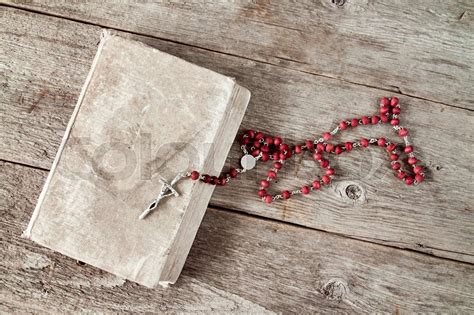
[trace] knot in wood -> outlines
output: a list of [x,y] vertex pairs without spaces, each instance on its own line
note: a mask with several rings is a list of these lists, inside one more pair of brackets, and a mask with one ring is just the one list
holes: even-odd
[[331,279],[325,284],[324,284],[321,290],[327,299],[332,300],[336,300],[340,301],[344,299],[348,292],[347,284],[342,281],[338,279]]
[[341,7],[347,2],[344,0],[331,0],[332,3],[339,7]]
[[362,190],[359,186],[354,184],[351,184],[347,186],[345,192],[348,198],[355,200],[357,200],[361,198],[362,194]]
[[355,181],[343,181],[337,183],[335,188],[337,193],[340,197],[343,202],[350,204],[363,204],[366,200],[366,192],[362,185]]

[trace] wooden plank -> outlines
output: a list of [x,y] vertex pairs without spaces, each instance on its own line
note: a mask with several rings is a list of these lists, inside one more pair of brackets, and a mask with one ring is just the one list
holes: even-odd
[[[342,176],[334,186],[318,194],[265,206],[255,196],[256,182],[266,170],[260,167],[222,189],[217,189],[211,204],[358,238],[464,261],[474,262],[474,222],[470,194],[474,189],[472,180],[473,168],[470,158],[472,154],[473,114],[469,111],[401,96],[404,113],[401,119],[412,131],[417,154],[429,167],[428,181],[417,187],[406,187],[392,177],[385,154],[372,150],[338,157],[335,165]],[[4,62],[9,70],[8,87],[2,90],[1,114],[9,118],[1,126],[0,158],[40,167],[49,168],[73,106],[74,100],[88,68],[86,50],[93,52],[100,30],[95,27],[5,8],[2,38],[10,58]],[[135,37],[155,47],[235,78],[252,91],[252,98],[241,128],[259,128],[263,131],[283,135],[290,141],[301,141],[308,137],[317,137],[340,119],[372,113],[375,108],[375,99],[385,93],[381,90],[364,87],[216,53],[144,37]],[[308,158],[289,165],[289,171],[282,175],[281,184],[300,185],[314,177],[314,163]],[[361,135],[392,135],[384,128],[371,128],[362,128],[347,139],[354,139]],[[43,92],[53,96],[40,102],[30,114],[28,110]],[[237,163],[240,154],[236,144],[228,160],[233,164]],[[65,82],[55,85],[55,70],[60,74],[68,73]],[[349,198],[346,190],[350,185],[349,191],[361,192],[356,199]],[[79,56],[80,61],[72,65],[67,56]],[[58,101],[56,95],[70,95],[67,101]],[[35,68],[29,59],[41,60]],[[24,95],[23,103],[16,101],[19,94]],[[27,86],[22,83],[30,80],[33,84]],[[52,47],[53,54],[46,47]]]
[[268,311],[288,313],[317,312],[364,312],[387,311],[425,312],[429,311],[467,313],[474,311],[474,266],[346,238],[326,233],[221,210],[209,209],[195,241],[181,278],[169,289],[148,289],[112,276],[91,266],[82,266],[68,258],[21,238],[20,234],[27,224],[47,172],[13,164],[0,162],[0,250],[2,257],[0,264],[2,276],[0,280],[0,311],[7,312],[120,311],[143,312],[263,312]]
[[384,89],[465,108],[474,109],[474,92],[472,87],[474,56],[474,38],[472,14],[474,10],[474,4],[471,0],[453,1],[395,1],[387,0],[372,2],[364,0],[354,1],[245,1],[233,1],[231,5],[226,1],[196,2],[125,3],[118,3],[111,6],[101,1],[94,1],[84,5],[77,2],[33,1],[20,2],[8,0],[11,5],[114,28],[161,38],[265,62],[284,67]]
[[99,29],[81,32],[70,39],[59,34],[71,34],[78,30],[77,25],[69,23],[60,26],[62,20],[50,20],[50,23],[42,23],[39,28],[35,27],[36,15],[25,15],[13,10],[2,7],[0,11],[1,34],[0,77],[2,88],[0,92],[0,140],[0,158],[19,162],[44,168],[50,168],[65,129],[91,65],[99,39]]

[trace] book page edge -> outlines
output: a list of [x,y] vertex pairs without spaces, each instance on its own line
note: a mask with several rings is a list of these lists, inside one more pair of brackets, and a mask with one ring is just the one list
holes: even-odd
[[73,112],[67,126],[61,142],[43,188],[39,197],[31,218],[27,227],[22,234],[22,238],[32,239],[32,231],[36,221],[38,219],[42,204],[47,192],[51,181],[62,154],[64,148],[68,139],[73,126],[80,108],[96,67],[104,46],[108,39],[110,39],[113,35],[107,30],[103,28],[100,38],[100,42],[98,46],[98,49],[94,58],[89,72],[80,94]]
[[[175,261],[171,262],[169,261],[170,257],[169,252],[165,259],[165,264],[160,275],[160,279],[154,286],[160,285],[163,288],[167,288],[170,284],[174,284],[177,280],[184,266],[187,256],[188,256],[199,228],[198,228],[194,234],[193,240],[187,250],[184,261],[176,268]],[[234,81],[234,87],[232,92],[229,96],[229,99],[227,104],[227,108],[234,105],[240,98],[240,105],[245,104],[240,110],[242,111],[239,122],[236,127],[234,134],[237,133],[242,121],[249,103],[251,95],[251,92],[246,88],[238,84],[234,78],[229,78]],[[171,247],[176,247],[178,242],[180,241],[179,236],[184,218],[179,228],[173,239]],[[226,153],[224,155],[224,159],[222,163],[222,168],[225,164],[226,158],[227,157],[232,146],[233,141],[231,141],[226,149]],[[209,156],[215,154],[212,150],[208,152],[206,159],[209,160]],[[207,206],[201,215],[201,223],[208,206]],[[188,213],[190,205],[189,203],[185,213]],[[212,189],[208,202],[212,196],[213,190],[215,189]],[[226,115],[231,115],[228,111]],[[223,119],[224,123],[227,119]],[[194,194],[195,190],[191,193]]]

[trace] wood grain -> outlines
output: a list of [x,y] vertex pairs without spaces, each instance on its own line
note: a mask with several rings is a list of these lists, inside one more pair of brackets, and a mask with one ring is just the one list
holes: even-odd
[[[400,96],[402,104],[402,123],[410,128],[418,157],[429,166],[428,181],[417,187],[406,187],[392,177],[385,154],[375,149],[338,157],[334,164],[341,176],[332,188],[310,196],[265,206],[255,196],[256,181],[264,176],[265,168],[261,167],[221,190],[217,189],[211,204],[383,244],[412,249],[439,256],[470,262],[474,262],[474,229],[473,204],[469,194],[474,190],[472,174],[473,115],[470,111],[412,98]],[[9,58],[5,62],[9,75],[1,100],[4,123],[1,127],[2,147],[0,158],[48,169],[59,143],[88,67],[87,58],[92,56],[100,30],[96,27],[11,9],[5,9],[1,36]],[[316,137],[342,119],[376,112],[376,98],[387,93],[380,90],[282,68],[267,64],[140,36],[132,36],[164,51],[232,77],[252,91],[252,97],[242,128],[257,128],[265,132],[283,135],[287,141],[301,141],[308,137]],[[305,157],[288,166],[286,176],[282,173],[280,188],[287,186],[296,187],[312,179],[318,172],[310,158]],[[360,136],[394,135],[385,128],[366,127],[348,135],[345,139],[355,139]],[[59,101],[58,96],[45,99],[28,112],[41,93],[49,95],[70,95],[68,101]],[[235,165],[240,155],[235,144],[228,161]],[[60,78],[55,73],[66,78],[61,84],[54,82]],[[37,58],[39,64],[34,66],[31,60]],[[72,63],[71,56],[76,56],[78,62]],[[23,94],[23,104],[17,100]]]
[[350,239],[326,233],[222,210],[209,209],[204,220],[185,266],[182,276],[175,285],[168,289],[149,289],[123,280],[89,266],[79,264],[75,261],[21,238],[20,234],[27,224],[47,172],[0,161],[0,251],[2,255],[0,262],[0,312],[55,312],[88,311],[115,312],[119,311],[142,312],[232,312],[250,313],[279,312],[288,313],[335,312],[438,312],[469,313],[474,311],[474,266]]
[[429,1],[386,0],[380,1],[356,0],[352,1],[312,0],[296,1],[233,1],[231,6],[227,1],[197,2],[118,3],[112,6],[102,1],[89,1],[87,5],[76,2],[36,1],[6,1],[12,5],[72,19],[156,37],[275,65],[388,90],[474,110],[474,93],[472,89],[474,54],[474,25],[473,21],[474,3],[469,0]]

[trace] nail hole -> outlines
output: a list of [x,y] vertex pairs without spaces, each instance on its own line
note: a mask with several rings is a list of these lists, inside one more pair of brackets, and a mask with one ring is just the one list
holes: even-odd
[[86,265],[85,264],[84,262],[80,261],[76,261],[76,264],[82,266]]
[[443,168],[440,166],[436,166],[436,170],[439,171]]
[[357,200],[361,198],[362,194],[362,191],[360,187],[356,185],[352,184],[346,187],[346,194],[348,197],[349,198],[353,200]]

